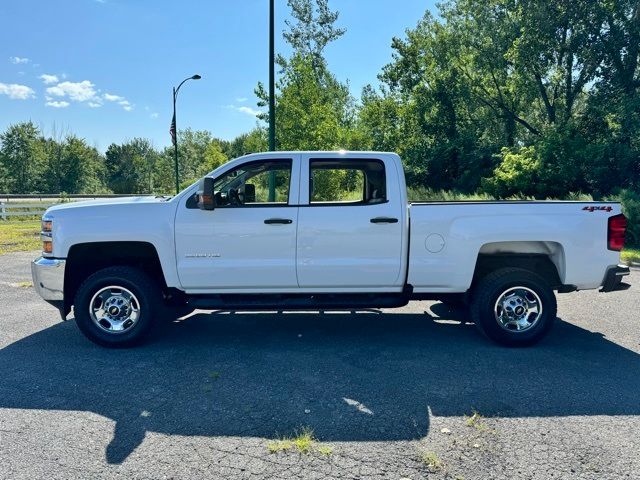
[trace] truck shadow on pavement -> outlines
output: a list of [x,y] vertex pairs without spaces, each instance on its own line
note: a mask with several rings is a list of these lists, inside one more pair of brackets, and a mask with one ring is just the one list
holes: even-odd
[[590,415],[640,415],[640,356],[589,331],[559,320],[550,337],[532,349],[511,349],[499,347],[480,336],[472,325],[455,321],[457,314],[438,303],[425,313],[330,313],[238,314],[219,312],[201,314],[167,325],[150,343],[130,350],[107,350],[91,344],[81,336],[72,322],[57,324],[0,350],[0,407],[22,409],[73,410],[97,413],[116,421],[114,437],[106,448],[106,462],[120,464],[141,444],[147,431],[178,435],[276,437],[309,425],[321,441],[381,441],[418,439],[428,434],[430,413],[437,416],[462,416],[476,410],[484,415],[510,417]]

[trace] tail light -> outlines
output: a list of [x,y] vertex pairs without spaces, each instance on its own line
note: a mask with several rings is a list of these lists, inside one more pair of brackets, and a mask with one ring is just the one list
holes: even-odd
[[626,230],[627,228],[627,219],[622,213],[608,218],[608,250],[620,251],[624,248]]

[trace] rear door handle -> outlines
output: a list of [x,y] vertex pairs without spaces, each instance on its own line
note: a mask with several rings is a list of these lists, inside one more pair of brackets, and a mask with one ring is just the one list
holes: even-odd
[[271,218],[269,219],[265,219],[264,222],[266,224],[291,224],[294,222],[290,219],[275,218]]
[[370,220],[371,223],[398,223],[398,219],[397,218],[387,217],[376,217],[371,219]]

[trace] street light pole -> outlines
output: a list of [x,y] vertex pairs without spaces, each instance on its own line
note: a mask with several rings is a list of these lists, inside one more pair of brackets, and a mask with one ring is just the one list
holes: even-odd
[[179,176],[178,153],[178,136],[176,118],[176,101],[178,93],[180,88],[186,81],[191,80],[197,80],[202,79],[200,75],[196,74],[183,80],[177,87],[173,87],[173,113],[172,122],[170,130],[172,136],[172,140],[174,147],[174,157],[175,179],[175,184],[176,194],[179,193]]
[[[274,64],[275,56],[274,51],[275,47],[274,36],[274,0],[269,0],[269,82],[269,151],[276,151],[275,116],[275,68]],[[275,202],[275,172],[271,171],[269,177],[269,202]]]
[[176,116],[176,89],[177,88],[173,87],[173,114],[171,128],[172,136],[172,140],[174,147],[174,156],[175,178],[175,190],[177,195],[179,192],[179,181],[178,158],[178,146]]
[[275,47],[274,36],[274,0],[269,0],[270,4],[269,35],[269,151],[276,151],[275,122],[275,82],[274,51]]

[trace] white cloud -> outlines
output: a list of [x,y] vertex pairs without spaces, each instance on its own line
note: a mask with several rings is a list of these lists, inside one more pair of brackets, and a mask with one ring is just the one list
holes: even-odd
[[236,111],[242,113],[252,116],[257,116],[265,112],[246,106],[240,106],[229,104],[231,105],[226,105],[225,108],[231,109]]
[[240,98],[236,98],[236,101],[240,103],[244,103],[245,102],[249,99],[245,97],[238,97]]
[[115,102],[119,102],[125,99],[124,98],[124,97],[107,93],[106,92],[103,96],[104,99],[108,101]]
[[34,90],[27,86],[18,84],[8,84],[0,83],[0,95],[7,95],[11,99],[21,100],[25,100],[36,97]]
[[43,74],[39,77],[45,84],[49,85],[50,84],[57,83],[59,80],[57,75],[47,74]]
[[13,56],[11,57],[9,57],[9,61],[14,64],[24,64],[29,63],[30,59],[29,58]]
[[242,113],[253,116],[256,116],[264,112],[254,109],[250,107],[242,106],[239,107],[235,107],[236,110]]
[[59,97],[67,97],[72,100],[79,102],[92,101],[96,102],[97,94],[93,83],[87,80],[79,82],[71,82],[67,81],[59,83],[52,87],[48,87],[46,90],[47,94]]
[[134,106],[124,97],[115,94],[105,93],[102,97],[107,101],[111,102],[115,102],[119,105],[122,106],[125,111],[131,111]]
[[55,108],[64,108],[69,107],[70,103],[66,101],[62,101],[48,100],[45,105],[48,106]]
[[159,116],[160,115],[156,112],[150,114],[150,118],[155,119],[157,119]]
[[[102,93],[89,79],[79,82],[64,81],[51,86],[46,89],[48,105],[52,103],[63,103],[62,101],[58,102],[54,102],[54,96],[66,103],[69,101],[84,103],[91,108],[97,108],[102,107],[105,101],[116,103],[121,106],[126,111],[131,111],[135,106],[128,101],[125,97],[109,93]],[[46,84],[54,83],[58,81],[58,76],[45,74],[40,77]],[[64,73],[61,77],[65,77]],[[63,105],[55,105],[61,107]]]
[[132,111],[134,106],[135,105],[131,105],[130,102],[125,99],[118,102],[118,104],[122,106],[125,111]]

